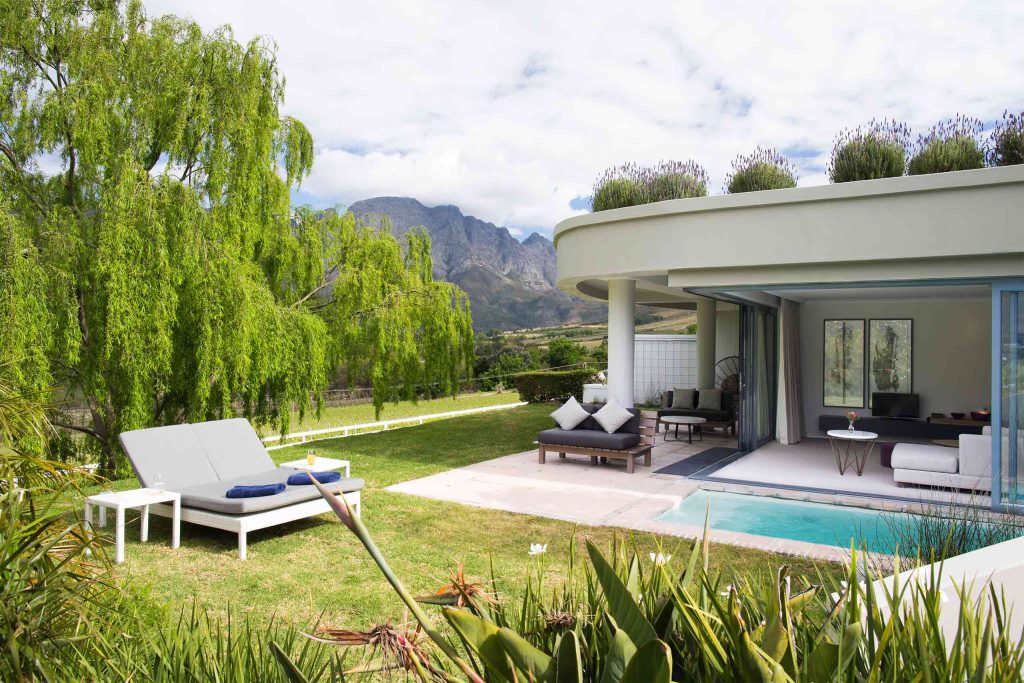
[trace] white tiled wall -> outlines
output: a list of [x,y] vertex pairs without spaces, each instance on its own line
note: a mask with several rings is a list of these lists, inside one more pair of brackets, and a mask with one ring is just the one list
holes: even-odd
[[696,337],[692,335],[636,335],[635,340],[634,373],[634,395],[636,404],[649,403],[656,403],[660,401],[660,392],[677,387],[696,387]]

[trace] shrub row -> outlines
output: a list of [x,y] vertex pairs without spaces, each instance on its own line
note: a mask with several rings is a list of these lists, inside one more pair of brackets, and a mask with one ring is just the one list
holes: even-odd
[[[910,145],[910,127],[900,122],[883,120],[841,131],[835,141],[828,169],[829,180],[834,183],[902,176],[927,174],[1024,163],[1024,113],[1017,115],[1004,112],[1002,119],[993,129],[985,141],[982,136],[983,126],[981,120],[960,115],[937,124]],[[592,211],[599,211],[672,199],[707,195],[707,172],[694,161],[682,162],[661,162],[658,166],[649,168],[628,164],[607,170],[598,178],[593,191]],[[734,161],[724,189],[729,193],[796,187],[797,175],[793,164],[775,149],[758,147],[753,154],[738,156]]]
[[514,378],[515,385],[520,395],[521,400],[531,402],[539,402],[551,400],[565,400],[571,395],[582,397],[583,385],[594,380],[595,374],[591,369],[577,369],[557,371],[534,371],[517,374]]

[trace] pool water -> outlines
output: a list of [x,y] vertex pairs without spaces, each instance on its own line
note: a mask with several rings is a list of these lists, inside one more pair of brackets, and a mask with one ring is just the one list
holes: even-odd
[[703,527],[707,505],[710,500],[709,527],[717,529],[847,548],[854,542],[858,548],[865,546],[873,552],[892,553],[897,545],[892,526],[912,522],[913,515],[900,513],[896,514],[848,506],[814,503],[723,492],[698,490],[659,516],[657,520]]

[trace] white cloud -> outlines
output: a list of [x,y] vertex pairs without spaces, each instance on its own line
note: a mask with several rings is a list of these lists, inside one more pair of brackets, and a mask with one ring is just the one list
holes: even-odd
[[939,119],[961,112],[991,120],[1007,108],[1024,110],[1024,5],[1018,2],[941,2],[682,3],[414,2],[404,0],[346,3],[312,0],[286,4],[267,1],[150,0],[151,12],[189,15],[208,29],[230,22],[240,40],[266,34],[278,41],[280,65],[287,78],[287,111],[307,123],[317,140],[317,160],[302,194],[320,204],[344,203],[384,194],[413,196],[428,204],[452,203],[482,219],[520,229],[549,228],[574,213],[569,201],[589,194],[593,180],[604,168],[621,162],[695,158],[708,168],[713,191],[719,191],[733,158],[760,145],[805,152],[796,161],[804,184],[821,184],[833,137],[842,128],[886,116],[903,119],[918,133]]

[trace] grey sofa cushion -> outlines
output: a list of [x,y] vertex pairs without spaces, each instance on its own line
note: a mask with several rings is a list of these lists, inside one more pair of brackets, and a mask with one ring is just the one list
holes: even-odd
[[[230,499],[225,496],[226,492],[235,485],[247,485],[285,483],[290,475],[295,474],[296,470],[288,469],[272,469],[267,471],[242,476],[222,481],[215,481],[191,486],[180,490],[182,506],[203,509],[221,513],[234,514],[244,514],[265,511],[311,500],[322,497],[315,485],[286,486],[285,492],[275,495],[252,498]],[[342,492],[346,493],[360,490],[364,485],[363,479],[354,478],[342,480],[324,485],[333,493]]]
[[677,409],[691,409],[695,407],[696,403],[696,398],[697,392],[693,389],[688,389],[674,388],[672,394],[671,407]]
[[191,424],[182,424],[131,431],[122,433],[119,438],[129,458],[136,475],[143,486],[150,487],[160,479],[165,483],[167,490],[179,491],[183,488],[218,480],[218,476]]
[[235,418],[191,424],[191,426],[217,475],[216,479],[225,480],[274,469],[275,465],[248,420],[243,418]]
[[609,434],[601,430],[581,430],[577,428],[573,430],[550,429],[540,432],[537,437],[538,442],[548,445],[559,445],[616,450],[627,449],[640,443],[640,435],[635,433],[617,432]]
[[[604,431],[598,422],[592,416],[605,404],[581,404],[581,406],[592,415],[586,419],[577,426],[573,431],[585,430]],[[639,434],[640,422],[640,411],[637,409],[627,409],[635,416],[622,426],[614,433],[622,433]]]
[[699,391],[697,408],[703,410],[722,410],[722,391],[718,389],[703,389]]

